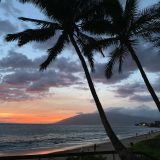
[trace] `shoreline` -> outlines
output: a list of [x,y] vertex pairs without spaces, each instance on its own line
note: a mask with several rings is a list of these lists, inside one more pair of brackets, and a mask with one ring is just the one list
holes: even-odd
[[[125,146],[128,147],[129,147],[131,142],[134,144],[141,141],[154,138],[156,136],[160,134],[160,131],[155,131],[154,133],[150,133],[150,134],[147,133],[136,136],[134,136],[126,138],[120,139]],[[110,141],[108,142],[107,142],[96,144],[96,151],[109,151],[114,150],[113,146]],[[81,148],[76,148],[73,150],[66,150],[67,152],[71,151],[70,152],[74,151],[72,152],[76,151],[80,151],[80,150],[84,152],[90,151],[94,151],[94,144],[90,146],[84,146]]]
[[[0,153],[0,157],[11,156],[16,156],[33,155],[41,155],[46,154],[63,153],[86,152],[93,152],[94,150],[94,144],[90,145],[92,144],[84,145],[73,146],[60,148],[44,148],[28,150],[20,151],[12,151]],[[127,147],[129,147],[131,143],[135,144],[136,143],[143,140],[150,139],[160,134],[160,131],[154,131],[153,133],[147,134],[149,133],[142,134],[136,135],[138,136],[133,136],[126,138],[121,139],[122,143]],[[104,142],[96,143],[96,151],[109,151],[114,150],[114,149],[110,141],[106,142]]]

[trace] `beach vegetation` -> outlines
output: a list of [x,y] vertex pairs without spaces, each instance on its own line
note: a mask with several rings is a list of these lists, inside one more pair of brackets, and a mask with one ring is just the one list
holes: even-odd
[[160,135],[156,136],[156,137],[152,139],[144,140],[133,145],[132,148],[133,151],[138,152],[146,153],[146,154],[151,156],[159,160],[160,160]]

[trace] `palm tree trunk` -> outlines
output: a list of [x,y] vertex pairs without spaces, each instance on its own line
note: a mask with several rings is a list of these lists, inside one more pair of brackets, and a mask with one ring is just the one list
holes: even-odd
[[130,52],[132,57],[137,65],[140,72],[147,87],[149,92],[150,92],[151,95],[155,103],[156,104],[159,111],[160,113],[160,102],[157,96],[150,83],[145,73],[139,60],[133,48],[130,44],[127,44],[128,49]]
[[77,53],[83,67],[87,80],[89,87],[95,102],[103,125],[107,134],[111,141],[115,149],[121,158],[123,160],[131,160],[131,158],[127,158],[132,156],[131,155],[130,153],[130,156],[128,156],[128,151],[126,147],[122,144],[115,134],[110,125],[107,119],[104,111],[101,104],[96,92],[96,91],[89,72],[85,61],[77,44],[73,36],[71,35],[70,34],[70,39]]

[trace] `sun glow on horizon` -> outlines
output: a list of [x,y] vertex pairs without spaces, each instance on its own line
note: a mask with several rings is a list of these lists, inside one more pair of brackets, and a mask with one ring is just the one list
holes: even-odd
[[34,115],[20,114],[4,113],[0,113],[0,123],[27,123],[31,124],[38,123],[44,123],[42,124],[49,123],[54,123],[70,117],[74,115],[67,114],[65,114],[51,115],[53,116],[49,115]]

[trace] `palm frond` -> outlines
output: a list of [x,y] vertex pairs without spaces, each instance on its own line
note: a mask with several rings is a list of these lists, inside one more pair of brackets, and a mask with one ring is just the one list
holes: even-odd
[[135,35],[138,36],[142,36],[140,37],[145,38],[146,36],[146,38],[153,35],[154,37],[155,34],[159,34],[160,32],[160,22],[156,22],[151,24],[145,26],[145,27],[138,31],[137,31]]
[[150,42],[154,44],[153,45],[156,47],[159,47],[160,49],[160,35],[156,37],[155,35],[155,37],[150,39]]
[[144,11],[141,11],[140,15],[138,16],[132,24],[129,30],[130,30],[131,33],[136,34],[136,32],[144,28],[142,27],[145,26],[145,25],[150,23],[151,22],[150,19],[150,15],[146,10],[142,10]]
[[94,56],[92,52],[91,52],[86,56],[87,58],[92,72],[96,71],[95,70],[94,61]]
[[[84,34],[80,32],[79,32],[77,36],[76,35],[77,39],[77,43],[81,46],[81,49],[85,57],[87,57],[92,73],[94,70],[94,58],[92,50],[87,48],[87,45],[91,44],[96,41],[94,38]],[[101,53],[103,54],[102,51]]]
[[122,66],[124,59],[126,55],[125,52],[126,54],[126,48],[124,47],[120,47],[116,48],[113,52],[111,52],[109,61],[108,62],[106,66],[105,73],[107,79],[110,79],[112,77],[113,73],[113,66],[116,65],[114,64],[118,62],[119,64],[118,70],[120,74],[122,71]]
[[107,38],[109,39],[104,39],[98,40],[100,39],[93,41],[92,41],[86,44],[83,43],[81,46],[82,50],[85,55],[89,55],[89,54],[94,52],[94,51],[102,54],[103,58],[104,57],[103,50],[110,46],[115,45],[113,44],[118,44],[118,42],[116,38]]
[[125,29],[129,29],[130,25],[133,23],[135,16],[136,18],[138,8],[137,3],[138,3],[137,0],[126,0],[126,5],[125,6],[124,13],[123,18],[124,16]]
[[140,29],[134,31],[134,36],[142,38],[148,42],[151,42],[152,43],[151,39],[155,39],[153,38],[158,36],[156,35],[159,35],[160,31],[160,21],[154,21],[152,22],[151,22],[147,24],[146,24]]
[[159,2],[155,4],[148,8],[147,7],[148,12],[148,14],[149,12],[152,17],[153,18],[159,19],[160,17],[160,2]]
[[115,30],[114,27],[110,21],[104,20],[94,20],[90,21],[85,21],[82,25],[81,27],[83,31],[86,31],[91,33],[92,34],[98,35],[101,34],[107,34],[105,33],[111,34],[115,34]]
[[136,16],[132,25],[130,28],[130,32],[133,32],[131,33],[136,35],[136,33],[140,31],[140,32],[144,30],[150,26],[148,25],[153,26],[154,26],[154,23],[158,23],[160,20],[160,7],[156,7],[160,5],[157,4],[155,7],[155,5],[148,8],[142,10],[138,12],[137,16]]
[[150,36],[144,38],[146,41],[152,43],[154,47],[159,48],[160,48],[160,34],[156,35]]
[[[97,39],[90,36],[82,33],[83,32],[78,32],[77,36],[78,38],[77,42],[79,43],[85,56],[89,55],[91,51],[92,53],[93,51],[93,49],[91,48],[94,48],[90,46],[93,46],[95,43],[96,45]],[[100,52],[104,58],[104,55],[102,49],[100,47],[96,47],[98,48],[94,49],[95,50],[98,52]]]
[[120,0],[107,0],[103,1],[103,3],[101,7],[102,9],[104,6],[105,12],[105,14],[109,16],[111,16],[112,20],[115,22],[121,21],[122,20],[123,12],[123,8],[120,2]]
[[97,40],[92,46],[93,50],[96,50],[100,48],[103,49],[107,49],[109,47],[113,45],[114,47],[114,45],[118,45],[119,44],[118,39],[119,41],[118,37],[113,37],[115,38],[109,38]]
[[8,34],[5,39],[7,40],[5,41],[13,41],[18,40],[18,46],[23,46],[23,45],[32,41],[42,42],[45,41],[54,36],[55,32],[55,28],[51,27],[47,28],[37,29],[29,29],[22,32],[21,32],[14,34]]
[[58,22],[62,24],[62,23],[75,19],[75,13],[76,13],[74,9],[75,8],[77,4],[77,0],[70,0],[68,3],[68,0],[60,0],[62,1],[54,0],[19,0],[20,2],[25,3],[32,3],[36,6],[47,16],[51,19],[53,20],[57,20]]
[[[102,17],[104,17],[104,11],[102,7],[101,8],[102,2],[101,0],[87,0],[83,1],[81,0],[77,0],[77,6],[75,8],[76,15],[77,13],[80,20],[81,19],[84,21],[90,21],[94,20],[98,18],[99,20]],[[100,8],[102,9],[99,9]]]
[[55,59],[58,55],[59,54],[60,54],[64,47],[66,42],[68,41],[67,37],[65,33],[63,33],[59,38],[57,42],[56,43],[52,48],[48,49],[48,56],[46,60],[40,65],[40,70],[42,71],[46,69],[53,60],[55,60]]
[[23,21],[35,23],[37,25],[41,26],[42,28],[51,27],[51,26],[57,28],[57,29],[61,29],[61,27],[56,23],[46,21],[42,20],[35,19],[23,17],[21,17],[17,18]]

